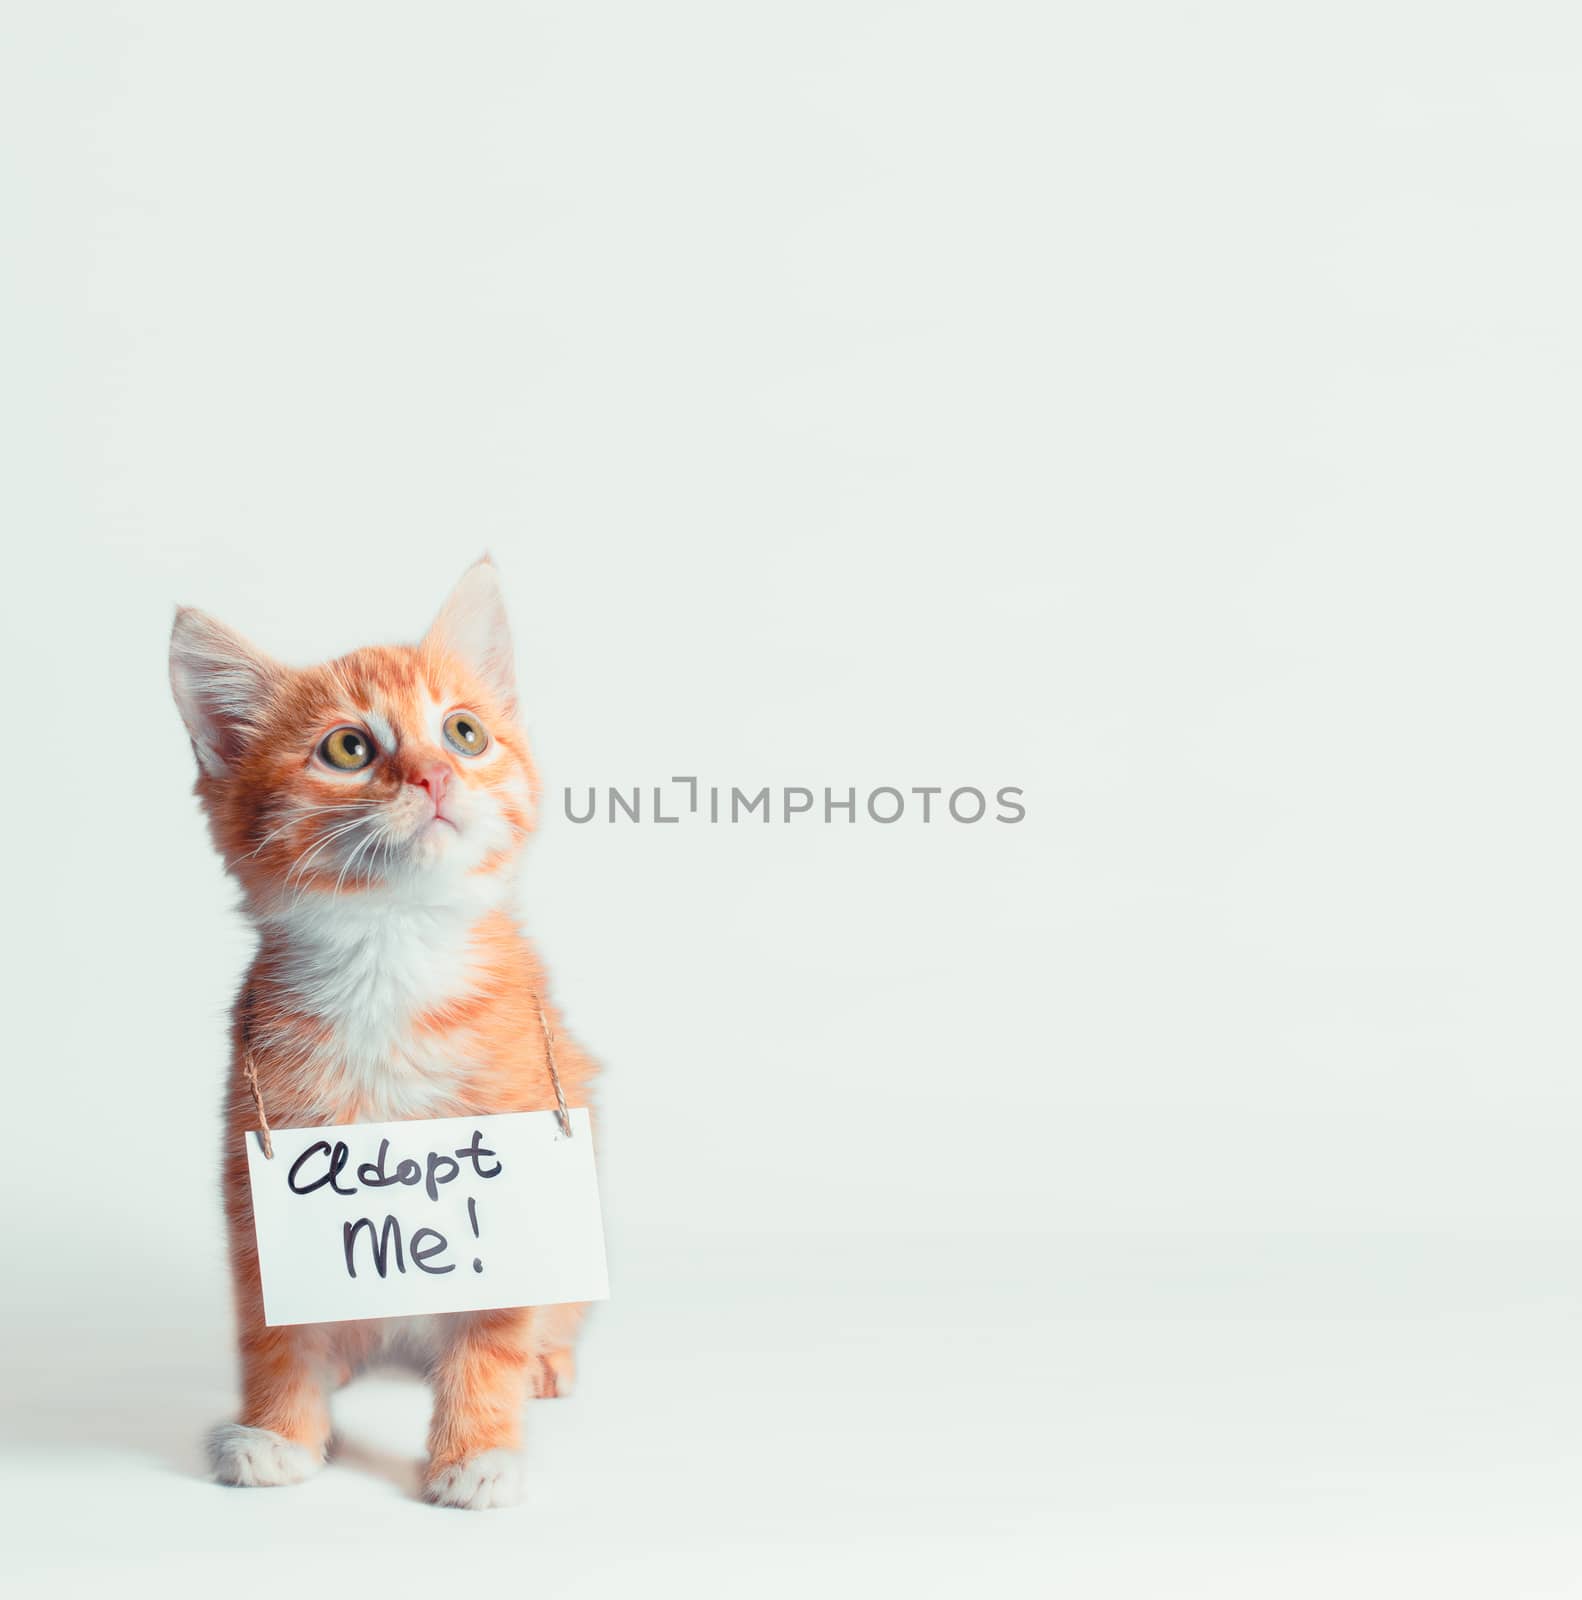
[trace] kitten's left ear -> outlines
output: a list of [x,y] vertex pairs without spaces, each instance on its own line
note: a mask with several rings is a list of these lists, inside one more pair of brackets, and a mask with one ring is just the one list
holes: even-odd
[[508,714],[515,715],[516,689],[512,641],[497,571],[487,554],[468,569],[444,603],[422,644],[426,647],[456,656],[478,677]]
[[176,613],[170,642],[169,667],[172,690],[201,768],[211,776],[221,776],[241,755],[285,670],[239,635],[199,610],[182,607]]

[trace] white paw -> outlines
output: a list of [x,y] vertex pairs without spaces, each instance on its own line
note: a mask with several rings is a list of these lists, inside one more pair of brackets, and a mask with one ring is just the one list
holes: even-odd
[[270,1430],[228,1422],[214,1428],[207,1439],[211,1468],[217,1480],[227,1485],[252,1487],[292,1485],[301,1482],[315,1474],[323,1465],[323,1458],[306,1447]]
[[522,1491],[520,1457],[514,1452],[498,1449],[486,1451],[443,1469],[426,1482],[424,1495],[432,1503],[468,1509],[484,1509],[512,1505],[520,1500]]

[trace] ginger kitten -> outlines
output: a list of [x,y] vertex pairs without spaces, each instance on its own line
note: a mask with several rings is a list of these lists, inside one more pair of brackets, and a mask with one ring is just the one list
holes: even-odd
[[547,1110],[556,1106],[537,1009],[541,1002],[555,1035],[555,1060],[569,1105],[586,1106],[595,1065],[565,1035],[544,991],[544,972],[509,910],[516,863],[534,824],[538,783],[517,714],[511,642],[496,572],[486,557],[467,571],[419,645],[366,648],[301,671],[278,664],[213,619],[189,608],[178,611],[169,650],[172,687],[198,761],[197,795],[260,942],[234,1007],[223,1173],[241,1364],[241,1418],[214,1430],[209,1443],[214,1475],[227,1484],[258,1486],[298,1483],[322,1467],[331,1435],[329,1393],[373,1360],[406,1359],[426,1370],[435,1394],[424,1495],[436,1503],[484,1509],[518,1499],[521,1413],[527,1396],[568,1392],[580,1305],[272,1328],[265,1325],[243,1137],[259,1120],[244,1066],[250,1055],[269,1122],[285,1127]]

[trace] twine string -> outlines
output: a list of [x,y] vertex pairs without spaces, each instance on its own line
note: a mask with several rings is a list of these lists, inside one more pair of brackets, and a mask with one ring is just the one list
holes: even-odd
[[554,1036],[545,1013],[541,996],[535,993],[535,1004],[545,1046],[546,1059],[557,1103],[556,1116],[563,1134],[568,1138],[573,1137],[568,1110],[556,1064],[554,1049]]
[[244,1045],[244,1075],[250,1087],[257,1113],[262,1146],[266,1159],[273,1159],[272,1137],[264,1106],[255,1063],[249,1046]]

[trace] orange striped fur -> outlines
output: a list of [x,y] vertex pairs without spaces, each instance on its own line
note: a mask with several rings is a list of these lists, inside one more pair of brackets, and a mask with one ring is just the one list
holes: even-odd
[[[238,884],[260,943],[235,1005],[223,1168],[241,1363],[242,1413],[211,1436],[211,1461],[221,1481],[252,1485],[296,1482],[321,1466],[330,1441],[330,1392],[373,1361],[405,1359],[427,1371],[435,1394],[425,1492],[436,1502],[479,1507],[510,1502],[518,1492],[517,1452],[524,1399],[568,1390],[581,1307],[563,1306],[301,1327],[265,1327],[243,1141],[257,1114],[242,1065],[249,1050],[269,1120],[280,1127],[551,1109],[555,1103],[536,1006],[540,998],[556,1037],[556,1063],[569,1104],[587,1106],[594,1065],[566,1034],[545,992],[545,973],[510,913],[514,868],[534,823],[539,783],[518,719],[509,634],[494,568],[485,558],[466,574],[419,645],[362,649],[328,664],[297,671],[272,661],[222,625],[196,611],[179,611],[171,642],[171,682],[198,760],[197,792],[218,850]],[[352,749],[372,757],[361,769],[344,771],[321,752],[336,730],[352,730]],[[489,739],[479,754],[451,742],[445,728],[454,713]]]

